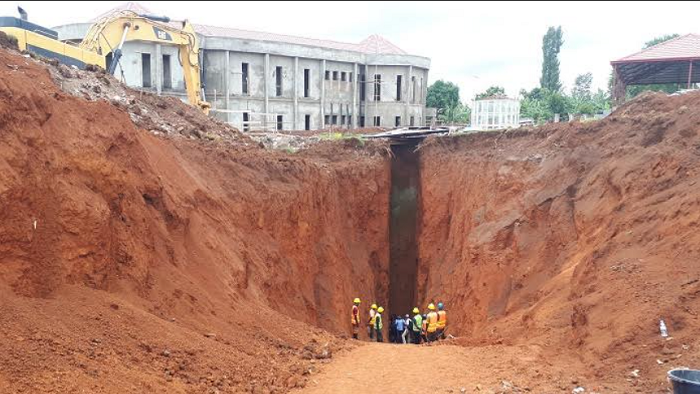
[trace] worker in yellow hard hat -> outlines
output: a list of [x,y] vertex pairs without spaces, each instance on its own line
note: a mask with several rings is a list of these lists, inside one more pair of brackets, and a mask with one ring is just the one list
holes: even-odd
[[414,315],[410,322],[411,328],[411,336],[413,344],[421,344],[421,335],[423,323],[423,319],[419,309],[415,306],[412,311]]
[[432,342],[436,340],[437,331],[438,325],[438,315],[435,309],[435,304],[431,303],[428,306],[429,311],[426,317],[427,322],[426,333],[428,342]]
[[376,304],[372,303],[369,313],[368,328],[368,333],[370,341],[374,339],[375,323],[375,318],[376,312],[378,308]]
[[377,310],[375,316],[375,328],[377,340],[377,342],[383,342],[383,328],[382,313],[384,312],[384,308],[380,306]]
[[351,317],[352,335],[353,339],[359,339],[360,314],[359,310],[359,306],[361,302],[359,298],[355,298],[353,302],[351,313]]

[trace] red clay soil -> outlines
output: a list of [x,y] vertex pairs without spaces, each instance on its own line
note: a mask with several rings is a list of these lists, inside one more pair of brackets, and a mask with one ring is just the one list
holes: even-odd
[[125,109],[103,101],[89,102],[58,90],[44,64],[0,50],[0,317],[0,393],[76,392],[125,393],[285,392],[290,387],[305,385],[310,371],[350,345],[316,326],[340,333],[349,330],[347,300],[358,295],[366,300],[386,298],[388,255],[388,207],[389,179],[386,149],[373,145],[336,147],[332,157],[326,145],[291,156],[234,140],[214,141],[159,137],[134,125]]
[[[700,249],[700,111],[700,93],[671,97],[653,93],[633,101],[601,122],[552,125],[532,130],[431,139],[421,147],[422,212],[419,239],[419,292],[423,301],[444,300],[451,315],[451,331],[465,345],[503,344],[536,346],[544,350],[549,363],[569,365],[573,377],[590,392],[667,392],[666,372],[674,366],[700,367],[700,266],[698,260]],[[564,377],[539,377],[540,386],[531,384],[535,375],[518,377],[515,382],[529,384],[539,392],[553,392]],[[673,340],[662,340],[659,333],[659,320],[664,318]]]
[[[448,343],[470,349],[417,348],[406,351],[393,346],[358,347],[334,334],[349,332],[349,300],[356,297],[385,304],[388,298],[390,157],[387,147],[354,139],[322,143],[294,154],[263,149],[220,124],[188,113],[177,100],[160,101],[154,96],[114,101],[80,93],[95,90],[92,82],[69,94],[58,88],[45,64],[0,50],[0,392],[189,393],[281,393],[301,386],[339,388],[349,372],[365,383],[378,379],[374,369],[395,367],[402,372],[367,392],[414,386],[424,379],[436,390],[459,392],[462,383],[472,392],[569,392],[578,385],[597,393],[668,392],[664,373],[673,366],[700,366],[699,267],[700,94],[643,96],[599,123],[553,125],[531,130],[430,139],[420,147],[420,185],[418,298],[444,301],[450,313],[449,332],[459,338]],[[168,112],[183,118],[182,130],[176,124],[140,123],[140,106],[161,108],[158,119],[170,121]],[[658,330],[659,318],[666,320],[673,340],[661,340]],[[315,384],[317,369],[340,353],[339,364],[325,368]],[[433,359],[431,376],[423,377],[418,370]],[[454,366],[443,374],[435,365]]]

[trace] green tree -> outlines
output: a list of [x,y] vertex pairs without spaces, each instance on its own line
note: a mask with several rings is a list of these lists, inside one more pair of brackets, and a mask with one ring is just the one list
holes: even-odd
[[533,119],[537,123],[542,123],[553,120],[555,114],[560,114],[560,120],[564,120],[568,119],[568,115],[572,109],[571,99],[559,91],[551,91],[547,89],[536,88],[529,92],[521,90],[521,117]]
[[578,75],[575,80],[574,86],[572,90],[572,96],[574,99],[585,100],[590,100],[591,96],[591,87],[593,78],[592,73],[589,72],[584,74]]
[[588,72],[589,73],[582,74],[576,77],[570,100],[571,104],[571,111],[575,114],[592,114],[596,111],[592,98],[591,86],[592,84],[592,73]]
[[602,112],[611,109],[611,100],[612,98],[610,93],[601,89],[597,89],[599,90],[592,96],[592,101],[594,109],[594,113]]
[[670,35],[666,35],[658,37],[646,42],[645,43],[642,49],[647,49],[658,44],[668,41],[675,38],[679,37],[679,34],[668,34]]
[[547,121],[553,119],[553,114],[546,100],[548,93],[545,89],[539,88],[535,88],[529,92],[523,89],[520,93],[521,97],[521,109],[520,114],[522,118],[526,118],[533,119],[534,122],[539,124]]
[[[634,85],[628,87],[626,94],[628,99],[635,97],[645,91],[656,91],[668,93],[676,92],[684,88],[686,84],[678,83],[671,83],[669,84]],[[651,47],[678,37],[678,34],[670,34],[655,38],[645,43],[642,49],[647,49]]]
[[559,114],[562,121],[568,119],[568,115],[571,110],[571,103],[569,98],[562,93],[558,91],[548,91],[546,98],[546,102],[552,114]]
[[550,27],[545,35],[544,34],[542,47],[543,53],[543,57],[542,74],[540,82],[540,86],[544,89],[554,92],[561,90],[560,76],[560,72],[559,68],[560,64],[558,57],[563,43],[563,33],[560,25],[558,28]]
[[446,109],[455,107],[460,104],[459,87],[455,84],[451,82],[446,82],[442,80],[438,80],[429,87],[427,92],[426,103],[428,107],[437,109],[438,114],[444,113]]
[[449,124],[466,124],[470,121],[471,111],[470,107],[461,103],[457,105],[449,108],[448,108],[440,115],[437,117],[443,122]]
[[490,86],[485,92],[481,93],[476,96],[476,100],[478,100],[490,97],[496,96],[500,96],[505,95],[505,90],[503,87],[499,86]]

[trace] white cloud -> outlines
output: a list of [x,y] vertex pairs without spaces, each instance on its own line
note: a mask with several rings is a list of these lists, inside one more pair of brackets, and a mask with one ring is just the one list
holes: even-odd
[[[541,63],[541,40],[548,26],[563,26],[565,42],[561,54],[561,80],[569,88],[577,75],[589,71],[594,73],[594,88],[605,88],[610,70],[610,61],[635,52],[647,41],[656,36],[673,33],[685,34],[695,32],[700,2],[594,2],[252,2],[163,2],[143,1],[143,5],[157,13],[166,13],[174,19],[189,18],[192,22],[353,42],[358,42],[371,34],[380,34],[408,52],[432,58],[431,80],[444,79],[458,83],[465,101],[492,85],[504,85],[508,94],[515,95],[523,88],[529,89],[538,85]],[[48,26],[87,20],[122,2],[61,2],[25,1],[20,4],[29,12],[31,21]],[[16,3],[6,1],[0,4],[0,15],[15,15]]]

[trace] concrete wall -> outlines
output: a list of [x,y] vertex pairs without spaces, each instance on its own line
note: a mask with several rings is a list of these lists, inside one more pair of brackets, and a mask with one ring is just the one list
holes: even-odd
[[[121,66],[117,68],[116,77],[124,80],[128,86],[138,88],[144,88],[143,62],[143,54],[150,54],[150,71],[151,87],[145,89],[150,91],[172,93],[178,96],[185,95],[186,93],[183,70],[179,60],[179,55],[178,48],[173,46],[167,46],[150,43],[138,42],[128,42],[124,44],[123,52],[124,54],[120,62]],[[163,78],[164,72],[163,55],[170,55],[171,88],[167,89],[163,88]]]
[[[425,124],[424,106],[426,92],[427,70],[411,66],[397,66],[367,65],[365,69],[367,74],[367,93],[364,113],[366,125],[370,126],[374,125],[374,118],[378,116],[382,127],[409,126],[420,126]],[[380,101],[375,101],[375,75],[381,75]],[[397,95],[399,74],[401,76],[400,97]],[[399,121],[397,126],[397,116]],[[415,97],[413,93],[415,89]]]
[[55,30],[58,34],[60,41],[80,41],[84,38],[92,24],[90,23],[73,23],[75,24],[70,24],[53,27],[52,30]]

